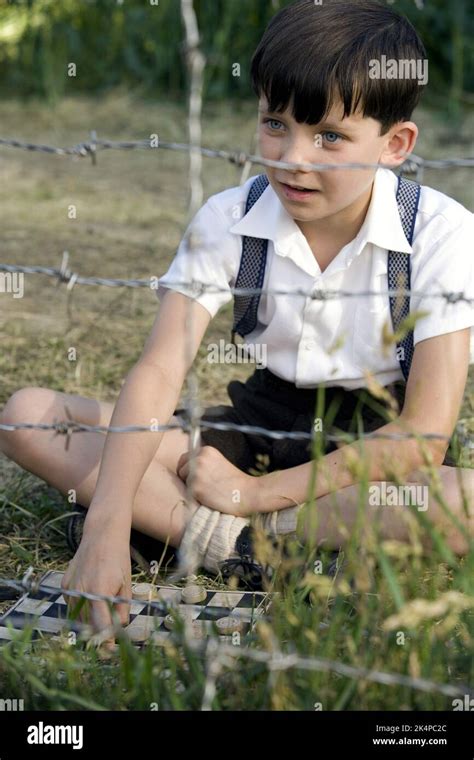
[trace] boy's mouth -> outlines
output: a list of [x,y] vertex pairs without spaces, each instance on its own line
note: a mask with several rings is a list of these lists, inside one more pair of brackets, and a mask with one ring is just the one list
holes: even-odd
[[317,189],[306,188],[299,186],[293,186],[280,182],[279,182],[284,194],[288,199],[293,200],[304,200],[308,198],[321,191]]

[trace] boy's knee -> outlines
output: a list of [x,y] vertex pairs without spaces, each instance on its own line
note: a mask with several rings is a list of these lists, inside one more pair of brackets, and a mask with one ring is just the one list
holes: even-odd
[[464,555],[469,551],[474,539],[474,470],[465,468],[453,468],[444,468],[442,477],[444,501],[450,513],[446,514],[439,504],[437,499],[433,500],[434,518],[435,525],[444,532],[448,545],[455,554]]
[[[10,396],[0,414],[0,423],[6,425],[13,425],[21,423],[36,423],[44,420],[46,406],[53,403],[54,391],[37,387],[25,387],[16,391]],[[7,454],[8,449],[18,444],[25,445],[35,431],[30,429],[17,429],[19,430],[7,431],[1,430],[2,443]]]

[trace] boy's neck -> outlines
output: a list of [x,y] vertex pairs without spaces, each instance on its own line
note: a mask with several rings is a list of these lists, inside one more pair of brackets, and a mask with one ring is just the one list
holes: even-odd
[[298,220],[294,220],[305,236],[309,244],[313,249],[324,248],[335,248],[339,251],[343,246],[350,242],[356,237],[364,222],[371,201],[373,184],[354,204],[335,215],[325,219],[307,222]]

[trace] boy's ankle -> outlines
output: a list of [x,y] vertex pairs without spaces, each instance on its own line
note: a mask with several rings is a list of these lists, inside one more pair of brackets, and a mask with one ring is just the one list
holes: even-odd
[[248,519],[225,514],[201,505],[191,517],[184,532],[178,551],[180,567],[185,574],[193,574],[197,568],[202,567],[211,572],[218,573],[220,563],[237,555],[235,547],[238,536],[249,523]]

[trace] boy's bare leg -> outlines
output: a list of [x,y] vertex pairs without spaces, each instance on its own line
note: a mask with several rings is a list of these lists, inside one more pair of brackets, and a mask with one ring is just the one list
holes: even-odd
[[[24,468],[44,480],[65,495],[73,488],[76,493],[76,501],[86,507],[90,505],[95,489],[105,438],[105,434],[84,432],[72,434],[68,451],[65,451],[65,437],[42,431],[24,430],[12,432],[0,431],[0,451]],[[133,507],[133,528],[178,548],[190,517],[198,507],[198,501],[185,506],[186,486],[176,474],[176,465],[182,453],[189,449],[189,435],[181,430],[165,432],[162,442],[139,487]],[[108,425],[113,412],[113,404],[41,388],[23,388],[11,397],[0,416],[0,422],[48,422],[66,418],[64,407],[66,403],[74,420],[91,425]],[[358,518],[359,488],[357,484],[318,499],[316,528],[309,512],[304,530],[304,539],[336,548],[344,545],[353,532]],[[448,506],[472,533],[472,511],[474,471],[442,466],[439,470],[442,490]],[[377,525],[380,537],[409,541],[415,506],[371,506],[365,507],[364,525],[368,528]],[[440,530],[444,532],[453,551],[462,554],[467,551],[467,543],[453,525],[431,493],[425,516]],[[459,478],[462,478],[471,511],[470,520],[463,512]],[[413,473],[408,482],[427,485],[422,473]],[[425,545],[430,546],[426,536]]]
[[[106,438],[105,434],[82,432],[71,434],[68,451],[65,450],[65,437],[49,431],[20,430],[15,432],[0,431],[0,451],[23,468],[36,475],[66,495],[74,488],[77,503],[89,508],[95,490],[103,448]],[[186,495],[186,486],[176,473],[176,465],[179,458],[189,447],[189,435],[181,430],[171,430],[164,433],[162,441],[156,455],[145,474],[138,489],[133,507],[132,527],[162,541],[169,539],[170,546],[178,547],[189,518],[198,506],[198,502],[192,502],[188,508],[183,501]],[[109,424],[114,408],[113,404],[42,388],[23,388],[11,396],[0,415],[0,423],[7,424],[22,422],[49,423],[66,419],[65,404],[69,408],[73,419],[84,424],[105,426]]]
[[[415,501],[415,507],[404,504],[388,505],[366,504],[359,518],[360,486],[355,484],[318,499],[316,510],[307,510],[302,528],[302,539],[332,548],[344,546],[353,534],[358,520],[361,519],[361,539],[375,529],[380,539],[392,539],[405,542],[410,541],[418,522],[415,513],[417,509],[424,514],[429,522],[442,534],[450,547],[457,554],[465,554],[469,549],[468,543],[446,513],[428,482],[426,474],[418,471],[410,474],[405,485],[410,486],[423,486],[427,489],[423,494],[423,500]],[[474,469],[441,466],[437,468],[440,482],[440,491],[448,509],[464,528],[472,541],[474,534]],[[372,482],[367,485],[372,489],[371,493],[383,493],[384,483]],[[431,547],[429,535],[424,530],[420,538],[423,547]],[[463,491],[467,502],[467,516],[463,504]]]

